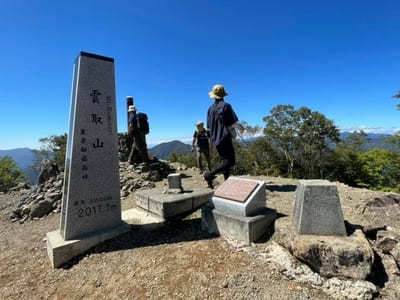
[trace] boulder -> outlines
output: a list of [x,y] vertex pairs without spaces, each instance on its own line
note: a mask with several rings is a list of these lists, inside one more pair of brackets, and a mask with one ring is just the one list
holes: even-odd
[[49,180],[50,178],[57,177],[57,175],[59,172],[58,166],[57,165],[55,161],[52,161],[47,159],[42,161],[39,175],[38,180],[38,184],[42,184]]
[[44,201],[41,201],[32,205],[30,211],[30,217],[33,218],[40,218],[49,213],[53,210],[53,206],[51,201],[47,200],[42,200]]
[[275,241],[290,251],[294,256],[308,265],[313,270],[326,278],[337,277],[365,280],[370,273],[374,260],[374,253],[367,240],[361,230],[355,230],[353,234],[349,236],[331,236],[309,235],[299,235],[295,233],[295,228],[290,217],[279,218],[275,223],[275,232],[273,238]]
[[386,254],[390,253],[396,246],[396,245],[400,244],[400,233],[393,230],[383,230],[385,231],[380,231],[377,233],[377,237],[375,245],[376,247]]

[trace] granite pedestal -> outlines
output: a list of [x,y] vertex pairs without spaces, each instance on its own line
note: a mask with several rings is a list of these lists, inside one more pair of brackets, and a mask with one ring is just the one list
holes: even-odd
[[219,211],[211,205],[204,205],[202,208],[202,219],[201,224],[202,230],[206,231],[211,234],[217,234],[231,238],[242,242],[247,245],[251,244],[261,238],[277,217],[276,211],[265,207],[261,209],[255,215],[248,217],[226,214],[225,212]]
[[276,217],[276,212],[265,207],[266,202],[265,183],[262,181],[236,177],[230,177],[216,190],[210,205],[202,206],[202,229],[211,233],[215,233],[244,242],[246,245],[257,240],[265,233]]
[[299,184],[297,188],[295,204],[294,207],[293,220],[296,227],[297,233],[302,234],[327,235],[335,235],[344,236],[347,234],[344,222],[341,206],[336,183],[333,183],[326,180],[299,180]]

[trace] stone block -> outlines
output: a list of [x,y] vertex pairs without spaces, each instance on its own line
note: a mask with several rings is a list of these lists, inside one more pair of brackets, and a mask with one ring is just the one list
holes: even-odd
[[182,188],[181,179],[181,174],[178,173],[168,174],[168,185],[169,189],[180,189]]
[[336,183],[333,183],[326,180],[299,180],[299,184],[297,188],[293,217],[297,232],[301,234],[330,235],[346,235],[346,230]]
[[265,207],[266,203],[265,183],[262,181],[236,177],[230,177],[216,190],[211,202],[217,210],[223,212],[228,215],[245,216],[251,216],[256,214],[261,209]]
[[374,253],[368,241],[361,230],[356,230],[349,236],[306,235],[301,234],[297,234],[292,221],[291,217],[283,217],[275,220],[273,240],[284,247],[297,258],[308,265],[316,272],[325,277],[339,277],[350,278],[360,280],[365,280],[371,272],[374,261]]
[[117,227],[111,228],[87,235],[88,236],[83,236],[79,239],[65,241],[61,235],[59,230],[47,233],[47,252],[51,262],[52,267],[55,268],[61,267],[61,266],[69,261],[73,258],[86,252],[91,248],[95,246],[100,243],[113,238],[130,230],[130,226],[125,223],[121,223]]
[[227,214],[218,210],[210,205],[204,205],[202,208],[202,230],[209,232],[211,234],[215,233],[226,237],[240,241],[247,245],[251,244],[253,242],[258,240],[261,236],[265,234],[268,228],[276,218],[277,214],[274,210],[266,208],[265,207],[258,211],[258,215],[247,217]]
[[153,190],[139,191],[136,194],[136,202],[137,206],[158,216],[164,219],[166,219],[188,215],[210,200],[213,193],[211,189],[195,189],[177,194],[173,194],[165,193],[165,189],[151,189]]

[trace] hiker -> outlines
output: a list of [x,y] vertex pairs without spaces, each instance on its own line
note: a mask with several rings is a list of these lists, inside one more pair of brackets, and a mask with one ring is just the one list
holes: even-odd
[[230,105],[224,101],[224,97],[228,95],[222,85],[217,84],[213,86],[212,91],[209,92],[209,97],[216,100],[209,108],[207,115],[207,127],[210,131],[211,139],[210,137],[211,142],[216,148],[219,155],[222,161],[221,165],[209,172],[205,172],[203,176],[211,188],[213,187],[212,182],[215,178],[217,173],[223,173],[225,181],[230,175],[230,168],[235,165],[235,154],[232,141],[232,138],[236,138],[236,130],[234,125],[238,122],[238,118]]
[[129,119],[128,120],[128,135],[131,141],[130,146],[130,150],[128,160],[129,163],[132,164],[145,162],[146,163],[149,161],[146,142],[146,136],[149,132],[149,125],[147,115],[144,113],[137,113],[135,106],[131,105],[128,108]]
[[208,171],[210,171],[210,165],[211,167],[210,160],[210,134],[208,130],[204,128],[204,123],[200,121],[196,125],[196,129],[198,129],[194,132],[192,144],[192,153],[196,148],[196,151],[197,165],[200,170],[201,175],[204,171],[202,161],[202,155],[206,159]]

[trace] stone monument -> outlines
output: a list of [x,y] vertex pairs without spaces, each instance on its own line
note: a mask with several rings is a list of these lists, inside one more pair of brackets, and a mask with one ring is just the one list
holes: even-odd
[[116,236],[130,229],[121,219],[120,186],[119,173],[118,150],[114,72],[114,59],[85,52],[81,52],[75,61],[71,97],[70,116],[64,179],[60,230],[47,233],[47,249],[53,267],[57,267],[92,247],[98,243]]
[[265,184],[263,181],[234,177],[229,177],[215,192],[210,205],[206,205],[202,207],[202,228],[210,233],[218,233],[224,236],[236,239],[248,244],[260,238],[276,218],[276,212],[265,207],[266,201]]
[[346,236],[346,230],[336,183],[333,183],[326,180],[299,180],[299,184],[296,193],[296,198],[294,207],[293,220],[298,234],[329,235],[333,235]]

